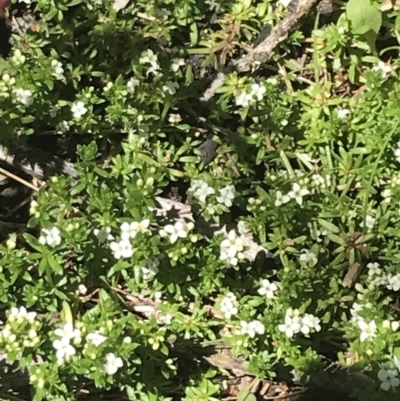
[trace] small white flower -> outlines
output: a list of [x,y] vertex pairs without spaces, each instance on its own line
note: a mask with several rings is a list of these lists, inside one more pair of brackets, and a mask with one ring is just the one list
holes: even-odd
[[220,260],[227,260],[230,265],[236,266],[239,259],[245,258],[242,252],[244,248],[243,240],[237,236],[235,230],[229,230],[231,231],[227,234],[227,238],[222,241],[220,245]]
[[80,284],[78,287],[78,290],[79,294],[84,295],[87,293],[87,288],[84,284]]
[[[388,188],[384,190],[381,193],[381,195],[384,199],[383,203],[384,202],[389,203],[391,201],[391,197],[392,193],[391,189]],[[399,161],[399,158],[398,159]]]
[[372,67],[372,71],[382,72],[381,73],[382,78],[385,78],[387,74],[391,72],[392,71],[392,67],[391,66],[386,64],[382,61],[379,61],[377,66]]
[[267,298],[271,299],[274,297],[274,293],[278,290],[278,288],[276,284],[272,282],[272,283],[267,279],[263,279],[261,283],[261,288],[258,289],[258,293],[263,296],[265,295]]
[[110,244],[110,248],[113,252],[114,256],[116,259],[125,258],[129,258],[133,255],[134,251],[132,246],[129,240],[122,240],[119,242],[113,242]]
[[176,94],[177,90],[178,88],[179,90],[179,85],[177,82],[167,81],[165,85],[163,85],[162,89],[163,91],[172,95]]
[[127,223],[129,222],[126,222],[122,223],[120,228],[121,232],[121,239],[124,240],[128,240],[131,238],[135,238],[135,237],[137,234],[137,225],[133,224],[136,222]]
[[123,362],[121,358],[112,353],[108,353],[106,357],[105,372],[110,375],[111,375],[115,374],[118,370],[120,368],[123,366]]
[[185,65],[185,60],[181,58],[175,58],[171,64],[171,69],[173,72],[177,72],[178,71],[180,67]]
[[361,331],[360,338],[361,342],[363,342],[368,339],[376,337],[376,332],[377,328],[376,324],[374,320],[368,323],[363,320],[358,320],[358,325]]
[[71,110],[72,113],[74,118],[79,119],[89,110],[85,107],[85,105],[82,101],[78,101],[72,105]]
[[56,76],[58,76],[63,75],[64,71],[63,66],[62,68],[62,63],[57,60],[53,59],[51,63],[52,71],[53,71],[52,74]]
[[379,266],[379,263],[375,262],[376,263],[368,263],[367,265],[368,271],[368,275],[371,277],[375,275],[378,276],[382,273],[382,271]]
[[170,11],[164,8],[160,8],[162,9],[157,10],[156,14],[157,18],[160,18],[166,21],[171,14],[171,12]]
[[397,275],[388,275],[387,277],[387,281],[386,286],[389,290],[396,291],[396,292],[400,290],[400,273],[395,274]]
[[249,325],[250,325],[251,330],[255,332],[256,334],[263,335],[265,332],[265,327],[261,322],[257,320],[252,320],[254,321],[251,321]]
[[13,92],[15,95],[18,102],[21,103],[26,106],[30,106],[33,102],[32,92],[30,90],[19,88],[17,88],[13,90]]
[[293,317],[286,315],[285,318],[285,323],[278,326],[278,328],[280,331],[285,333],[288,338],[294,337],[293,336],[293,335],[299,332],[301,328],[301,325],[299,317]]
[[12,307],[10,312],[9,319],[12,320],[18,319],[21,320],[27,320],[32,323],[33,323],[34,319],[36,318],[37,314],[36,312],[28,312],[26,308],[23,306],[19,307],[21,308]]
[[[373,217],[369,215],[367,215],[365,219],[365,226],[369,229],[373,229],[374,226],[376,222],[376,219]],[[363,220],[360,224],[361,227],[364,227],[364,222]]]
[[182,121],[182,118],[180,114],[175,114],[171,113],[169,116],[169,117],[168,121],[172,124],[177,124]]
[[356,302],[354,302],[351,309],[350,308],[350,313],[352,316],[354,321],[357,321],[363,318],[360,318],[359,313],[360,312],[363,310],[363,306],[359,304]]
[[151,64],[154,68],[158,68],[159,67],[158,63],[158,59],[156,54],[150,49],[146,50],[148,51],[143,51],[139,60],[139,63],[142,64]]
[[[17,66],[24,64],[26,60],[26,58],[21,52],[18,48],[14,51],[14,55],[12,56],[12,60]],[[24,0],[26,4],[30,4],[30,0]]]
[[310,192],[305,188],[301,188],[299,184],[298,183],[294,183],[292,189],[288,194],[289,197],[296,200],[296,202],[300,205],[302,205],[303,200],[303,196],[308,195]]
[[193,194],[194,196],[204,203],[206,202],[206,198],[210,195],[215,194],[215,190],[211,187],[204,181],[200,180],[197,181],[201,181],[200,183],[196,183],[196,185]]
[[235,187],[232,185],[223,188],[219,190],[220,194],[221,195],[216,197],[216,198],[219,203],[223,204],[228,208],[232,206],[232,201],[234,200],[235,196]]
[[308,335],[312,329],[317,332],[321,330],[320,322],[319,318],[314,316],[311,314],[305,314],[301,319],[301,328],[300,330],[303,334]]
[[226,319],[230,319],[230,318],[238,313],[238,309],[235,305],[236,301],[236,296],[232,293],[228,293],[227,296],[222,299],[220,304],[220,308],[221,312],[223,312]]
[[186,238],[188,233],[187,232],[185,228],[185,226],[182,222],[178,221],[174,225],[170,224],[165,226],[164,229],[169,235],[171,244],[175,243],[178,239],[179,238]]
[[277,191],[276,194],[275,206],[279,207],[280,206],[283,204],[288,203],[290,201],[290,197],[287,195],[283,195],[281,191]]
[[42,229],[42,239],[44,239],[44,243],[52,247],[60,245],[61,241],[60,230],[56,227],[52,227],[48,229]]
[[70,128],[70,127],[67,121],[63,121],[57,124],[57,133],[60,134],[67,132]]
[[90,342],[97,347],[99,346],[107,340],[107,337],[103,336],[99,331],[97,331],[87,334],[86,339],[86,340]]
[[159,321],[162,324],[166,325],[170,325],[172,321],[173,317],[173,315],[168,313],[168,314],[160,316]]
[[81,336],[81,331],[78,329],[74,329],[73,325],[70,321],[64,325],[62,329],[61,328],[55,329],[54,334],[60,337],[67,339],[68,341],[72,339],[77,338]]
[[338,118],[342,120],[343,119],[347,118],[345,117],[351,112],[347,109],[339,109],[338,112]]
[[318,259],[316,255],[312,252],[306,249],[302,249],[302,253],[299,258],[301,262],[303,262],[309,266],[313,267],[318,263]]
[[61,340],[58,339],[53,342],[53,346],[56,350],[56,356],[59,362],[62,362],[64,359],[67,360],[76,353],[76,352],[75,348],[71,345],[69,340],[66,336],[60,339]]
[[254,98],[255,96],[257,100],[260,101],[262,100],[266,92],[266,90],[265,86],[254,83],[251,88],[251,94]]
[[389,391],[392,387],[394,388],[399,386],[400,382],[399,378],[397,377],[397,373],[398,374],[396,370],[388,370],[381,368],[378,373],[378,377],[381,382],[382,382],[380,388],[385,391]]
[[137,86],[138,87],[140,83],[140,81],[138,79],[132,78],[127,82],[127,88],[129,92],[134,93]]
[[97,236],[99,243],[104,243],[106,240],[111,241],[115,238],[111,235],[111,227],[103,227],[99,230],[100,229],[94,229],[94,234]]
[[242,91],[235,101],[237,106],[241,106],[245,108],[249,107],[250,105],[254,104],[254,101],[253,96],[245,91]]

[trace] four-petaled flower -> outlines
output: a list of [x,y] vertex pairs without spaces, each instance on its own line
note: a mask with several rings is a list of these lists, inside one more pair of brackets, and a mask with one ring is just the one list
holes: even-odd
[[381,368],[378,373],[378,377],[381,382],[380,388],[385,391],[389,391],[392,387],[394,388],[399,386],[400,382],[399,378],[397,377],[398,373],[396,370],[388,369],[390,370],[388,370]]
[[287,203],[290,201],[290,197],[287,195],[283,195],[281,191],[277,191],[276,193],[275,206],[279,207],[280,206],[283,204]]
[[359,328],[361,329],[360,339],[361,343],[370,338],[374,338],[377,334],[376,335],[377,327],[375,321],[373,320],[368,323],[363,320],[364,319],[359,319],[357,323],[358,323]]
[[118,242],[113,242],[110,244],[110,248],[113,252],[115,258],[118,259],[125,258],[129,258],[133,255],[134,251],[132,246],[129,240],[122,240]]
[[306,188],[302,188],[298,183],[294,183],[292,187],[292,191],[289,192],[288,195],[290,198],[295,199],[298,204],[301,205],[302,205],[303,200],[303,196],[307,195],[310,193]]
[[82,101],[78,101],[72,105],[71,110],[72,113],[74,118],[79,119],[89,110],[85,107],[85,105]]
[[227,207],[231,207],[232,206],[232,202],[235,197],[235,188],[233,185],[229,185],[219,190],[220,194],[221,195],[216,197],[216,198],[219,203],[223,204]]
[[276,284],[272,282],[272,283],[267,279],[263,279],[261,283],[261,288],[258,289],[258,293],[261,295],[265,295],[266,297],[271,299],[272,298],[274,297],[274,293],[276,292],[278,288]]

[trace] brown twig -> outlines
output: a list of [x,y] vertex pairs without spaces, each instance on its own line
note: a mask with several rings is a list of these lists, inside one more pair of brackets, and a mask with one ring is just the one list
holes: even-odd
[[10,172],[0,167],[0,173],[21,183],[22,184],[35,191],[39,191],[39,188],[25,180]]
[[263,41],[253,48],[248,54],[237,60],[223,72],[219,72],[217,76],[203,95],[200,100],[205,101],[209,101],[214,95],[217,89],[223,85],[226,75],[235,70],[239,72],[247,70],[254,62],[263,63],[271,59],[273,52],[277,45],[287,38],[288,34],[302,17],[307,13],[317,0],[292,0],[289,6],[291,13],[281,21]]

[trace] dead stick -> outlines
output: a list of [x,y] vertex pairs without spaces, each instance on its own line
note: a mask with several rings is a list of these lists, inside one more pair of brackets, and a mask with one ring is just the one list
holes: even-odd
[[299,20],[307,13],[317,0],[292,0],[289,6],[290,14],[280,22],[262,42],[256,46],[245,56],[238,60],[234,61],[233,66],[228,66],[225,72],[219,72],[217,76],[201,98],[200,101],[209,101],[214,95],[217,89],[223,85],[226,75],[234,70],[240,72],[245,70],[254,62],[262,63],[268,61],[273,56],[273,51],[279,43],[286,39],[288,34]]
[[2,168],[0,166],[0,173],[19,182],[24,185],[37,192],[39,189],[39,188],[25,180]]

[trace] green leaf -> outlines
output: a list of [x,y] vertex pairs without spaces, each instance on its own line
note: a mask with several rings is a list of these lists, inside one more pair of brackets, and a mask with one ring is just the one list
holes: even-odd
[[61,266],[55,258],[56,257],[49,257],[48,260],[48,262],[53,271],[58,274],[62,274],[63,272],[62,266]]
[[199,37],[198,30],[196,22],[195,22],[191,24],[190,29],[190,39],[192,44],[195,45],[198,43]]
[[377,35],[381,27],[382,23],[382,17],[381,12],[376,6],[371,4],[369,0],[349,0],[347,4],[346,11],[347,17],[350,21],[352,30],[354,34],[363,35],[369,32],[373,32]]
[[242,390],[238,393],[237,397],[237,401],[257,401],[257,399],[254,394],[250,392],[247,390]]
[[327,229],[329,231],[333,233],[337,234],[341,231],[340,230],[338,227],[331,223],[327,221],[322,219],[318,219],[318,223],[323,227]]

